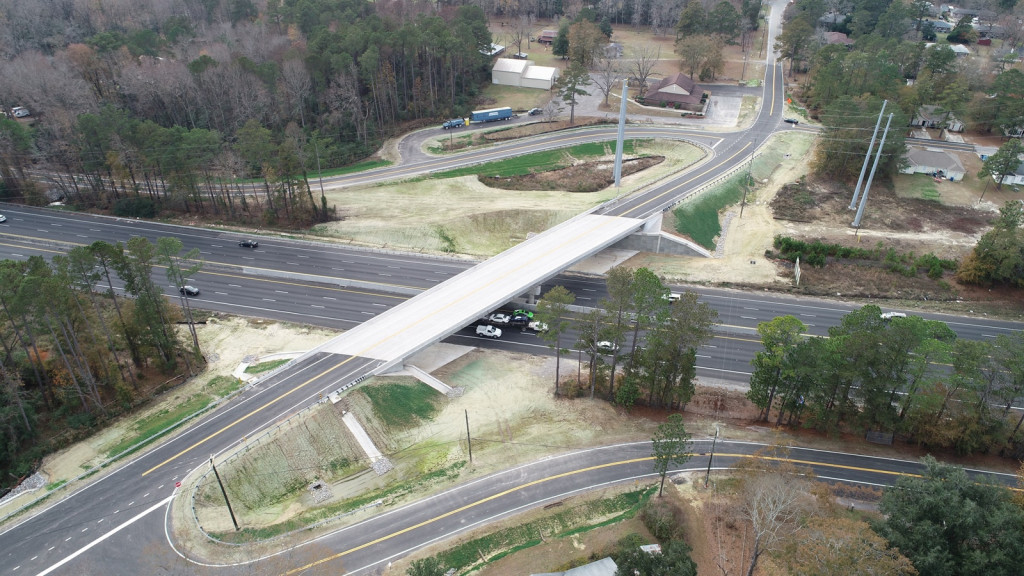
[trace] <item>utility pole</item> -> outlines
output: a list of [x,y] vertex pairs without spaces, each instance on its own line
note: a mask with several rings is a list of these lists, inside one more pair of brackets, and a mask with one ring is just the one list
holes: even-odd
[[852,210],[856,209],[858,197],[866,170],[868,163],[870,159],[875,140],[885,108],[887,104],[887,100],[884,100],[873,133],[862,167],[856,187],[850,204],[848,208]]
[[865,186],[864,193],[859,206],[853,223],[851,224],[859,231],[859,229],[863,213],[872,181],[878,166],[883,148],[893,115],[891,112],[888,117],[886,127],[881,139],[872,168]]
[[756,144],[752,141],[753,146],[748,167],[748,171],[747,178],[744,184],[742,201],[741,202],[741,209],[739,215],[740,219],[742,216],[746,201],[747,193],[751,184],[752,172],[752,163],[756,149]]
[[719,434],[719,428],[720,427],[716,426],[716,433],[714,438],[708,463],[705,482],[704,486],[707,488],[709,483],[709,479],[710,471],[713,459],[716,441]]
[[214,463],[213,455],[211,455],[210,460],[211,467],[212,467],[217,481],[220,487],[223,496],[227,505],[228,510],[235,528],[236,532],[240,529],[236,519],[225,489]]
[[470,432],[468,416],[468,409],[465,410],[465,415],[467,434],[467,442],[469,457],[470,464],[472,464],[472,453]]
[[621,183],[621,174],[624,140],[624,130],[627,106],[628,84],[627,80],[623,77],[622,82],[622,93],[618,124],[617,141],[613,173],[613,177],[616,188],[620,187]]

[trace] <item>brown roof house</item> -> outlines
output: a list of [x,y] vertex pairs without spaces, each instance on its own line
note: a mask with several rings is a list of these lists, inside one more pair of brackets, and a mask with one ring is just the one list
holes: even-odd
[[542,44],[552,44],[558,34],[558,30],[542,30],[536,41]]
[[644,98],[644,104],[650,106],[662,106],[697,112],[702,112],[706,98],[704,91],[687,75],[680,73],[673,76],[669,76],[650,86]]

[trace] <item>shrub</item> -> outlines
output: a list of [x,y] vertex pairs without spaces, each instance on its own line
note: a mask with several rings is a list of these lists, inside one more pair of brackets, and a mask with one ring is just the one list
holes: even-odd
[[120,217],[129,217],[152,218],[156,217],[157,206],[153,199],[142,197],[135,197],[133,198],[122,198],[117,200],[113,207],[113,214]]
[[663,500],[653,499],[644,506],[641,512],[641,520],[654,537],[663,542],[677,538],[682,538],[681,529],[681,511],[673,505]]

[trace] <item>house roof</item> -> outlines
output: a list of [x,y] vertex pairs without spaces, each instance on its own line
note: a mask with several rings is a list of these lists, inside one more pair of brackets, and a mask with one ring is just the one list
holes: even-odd
[[518,74],[522,74],[533,62],[529,60],[522,60],[506,58],[497,58],[492,71],[501,72],[509,72]]
[[824,35],[827,44],[838,44],[851,45],[855,43],[853,42],[846,33],[834,32],[825,32]]
[[952,50],[959,55],[966,55],[970,54],[970,50],[965,46],[961,44],[954,44],[950,46]]
[[676,75],[667,77],[652,86],[648,92],[646,98],[650,100],[672,102],[686,103],[690,104],[699,102],[702,95],[702,92],[692,78],[684,74],[680,73]]
[[917,113],[919,118],[932,122],[938,122],[946,120],[946,112],[942,110],[936,105],[923,105],[918,108]]
[[614,576],[618,568],[614,561],[609,557],[605,557],[600,560],[562,572],[535,574],[531,574],[531,576]]
[[940,20],[925,20],[925,22],[930,22],[933,26],[935,30],[940,31],[948,31],[953,29],[954,25],[950,23]]
[[540,66],[534,66],[530,65],[522,74],[522,79],[541,80],[552,80],[558,77],[558,69],[554,67]]
[[964,166],[957,157],[944,151],[915,147],[908,147],[907,159],[911,166],[920,166],[933,167],[948,172],[957,172],[961,173],[965,172]]

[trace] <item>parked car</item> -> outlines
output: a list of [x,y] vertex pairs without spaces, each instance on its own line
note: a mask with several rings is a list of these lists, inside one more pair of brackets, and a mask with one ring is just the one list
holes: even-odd
[[531,116],[544,114],[543,113],[543,109],[542,108],[534,107],[529,110],[527,114]]
[[254,240],[243,240],[238,243],[239,247],[252,248],[258,248],[258,241]]
[[510,315],[499,313],[495,313],[490,315],[487,319],[488,322],[495,324],[499,324],[504,325],[510,323],[511,319],[512,319]]
[[21,106],[16,106],[11,109],[11,114],[16,118],[20,118],[27,117],[31,115],[30,111],[26,108]]
[[502,333],[501,329],[488,325],[477,325],[475,331],[476,335],[490,338],[497,339],[501,337]]
[[888,321],[894,318],[905,318],[908,316],[904,313],[900,312],[885,312],[879,315],[884,320]]
[[595,346],[598,351],[606,353],[611,353],[616,351],[620,348],[616,343],[608,341],[598,341]]
[[532,321],[527,324],[528,329],[532,330],[536,332],[543,332],[548,330],[548,324],[538,321]]
[[185,285],[179,288],[179,292],[183,295],[188,296],[197,296],[200,294],[200,290],[192,285]]
[[785,118],[784,121],[786,123],[797,125],[799,124],[799,120],[792,118]]

